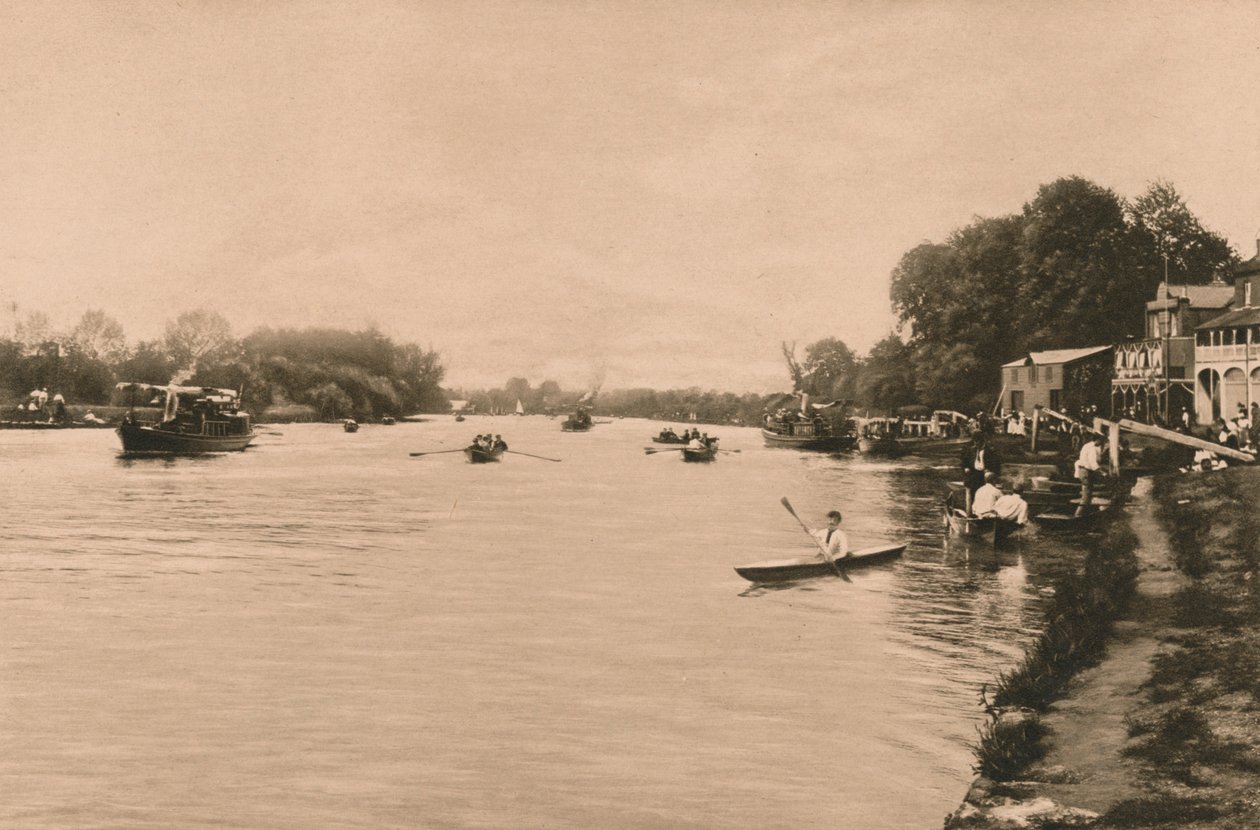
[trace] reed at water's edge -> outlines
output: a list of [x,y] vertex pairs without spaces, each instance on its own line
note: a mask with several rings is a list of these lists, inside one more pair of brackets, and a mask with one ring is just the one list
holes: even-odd
[[1013,780],[1044,754],[1045,728],[1037,728],[1039,713],[1065,694],[1070,679],[1082,669],[1096,664],[1105,650],[1107,638],[1116,619],[1132,595],[1138,571],[1135,553],[1136,539],[1125,524],[1112,525],[1084,561],[1080,571],[1066,575],[1055,587],[1054,600],[1047,612],[1045,628],[1017,668],[1000,675],[990,697],[987,689],[982,692],[982,702],[991,717],[976,747],[976,772],[994,781]]

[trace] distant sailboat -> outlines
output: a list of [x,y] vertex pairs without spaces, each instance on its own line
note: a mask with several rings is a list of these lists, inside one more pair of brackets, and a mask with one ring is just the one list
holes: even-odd
[[519,416],[525,415],[525,411],[522,403],[519,398],[516,403],[515,414]]

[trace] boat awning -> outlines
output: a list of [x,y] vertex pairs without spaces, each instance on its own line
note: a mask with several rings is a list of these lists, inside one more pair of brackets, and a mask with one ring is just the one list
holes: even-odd
[[216,397],[226,399],[222,402],[234,400],[239,396],[236,390],[207,387],[194,387],[169,384],[155,384],[140,382],[118,382],[115,388],[120,390],[125,389],[136,389],[173,394],[195,395],[212,399]]

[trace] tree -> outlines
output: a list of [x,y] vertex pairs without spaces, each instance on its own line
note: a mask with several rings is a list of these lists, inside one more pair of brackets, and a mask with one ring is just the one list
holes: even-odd
[[168,322],[163,339],[163,345],[177,366],[191,373],[195,371],[202,360],[228,349],[233,345],[230,323],[219,313],[202,309],[181,314],[173,321]]
[[116,363],[124,357],[126,352],[126,343],[122,325],[100,310],[90,310],[85,312],[68,336],[68,346],[86,358]]
[[854,381],[858,362],[852,350],[841,340],[834,338],[825,338],[809,345],[802,366],[806,380],[805,390],[812,395],[832,399],[851,399],[854,395]]
[[1022,278],[1016,307],[1022,312],[1017,320],[1032,348],[1059,348],[1113,342],[1143,328],[1144,302],[1149,298],[1127,248],[1129,233],[1123,203],[1114,192],[1079,177],[1068,177],[1040,187],[1037,196],[1023,208],[1025,226],[1021,245]]
[[915,366],[912,347],[905,343],[895,334],[890,334],[873,346],[869,354],[862,362],[857,384],[858,397],[862,404],[875,411],[891,412],[899,407],[916,403]]
[[1191,211],[1172,183],[1160,178],[1150,183],[1146,191],[1128,206],[1127,212],[1135,237],[1134,248],[1147,275],[1143,282],[1152,289],[1163,279],[1166,264],[1168,282],[1202,284],[1210,281],[1212,277],[1236,261],[1237,257],[1227,241],[1222,237],[1204,228],[1200,221]]

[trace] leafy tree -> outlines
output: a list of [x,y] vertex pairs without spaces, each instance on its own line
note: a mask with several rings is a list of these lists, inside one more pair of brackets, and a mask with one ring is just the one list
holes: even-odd
[[1142,330],[1145,300],[1144,287],[1126,254],[1128,234],[1123,203],[1114,192],[1079,177],[1069,177],[1041,187],[1036,197],[1024,207],[1024,229],[1021,254],[1022,275],[1017,308],[1022,312],[1017,319],[1031,347],[1040,349],[1095,345],[1121,339],[1128,333]]
[[122,325],[114,319],[99,310],[90,310],[85,312],[68,336],[68,347],[86,358],[116,363],[126,355],[126,342]]
[[177,366],[192,372],[197,369],[200,362],[208,358],[216,358],[233,345],[230,323],[220,313],[202,309],[182,313],[173,321],[168,322],[163,339],[163,346]]
[[1152,289],[1164,279],[1165,263],[1169,282],[1196,284],[1208,283],[1219,272],[1235,262],[1237,258],[1229,244],[1223,237],[1204,228],[1200,221],[1191,211],[1172,183],[1158,178],[1150,184],[1145,192],[1128,206],[1128,215],[1135,235],[1134,248],[1140,260],[1139,266],[1148,276],[1142,281]]
[[807,379],[806,389],[811,395],[832,399],[851,399],[854,395],[854,384],[858,363],[856,356],[846,344],[835,338],[825,338],[807,346],[802,368]]
[[874,411],[891,412],[899,407],[917,403],[915,364],[912,347],[905,343],[895,334],[891,334],[875,344],[861,365],[861,370],[856,384],[859,402]]

